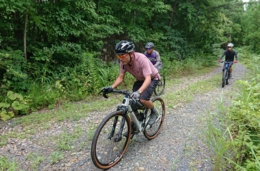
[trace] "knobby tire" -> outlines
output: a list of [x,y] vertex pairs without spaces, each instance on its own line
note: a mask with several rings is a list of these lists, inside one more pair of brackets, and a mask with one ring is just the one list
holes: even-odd
[[223,89],[226,83],[226,79],[227,69],[224,69],[224,70],[222,74],[222,87]]
[[226,78],[226,85],[228,85],[229,81],[229,71],[226,71],[225,80]]
[[[110,168],[117,164],[119,162],[126,151],[128,146],[130,142],[131,132],[132,131],[130,119],[128,115],[125,118],[124,128],[122,132],[122,134],[127,131],[128,132],[127,137],[126,137],[122,135],[122,139],[120,141],[116,142],[116,138],[118,137],[118,133],[120,129],[121,122],[124,116],[122,111],[115,111],[106,116],[99,125],[96,131],[92,141],[91,150],[91,157],[94,164],[97,168],[103,169],[105,170]],[[114,135],[111,137],[111,134],[113,126],[114,122],[115,124]],[[119,119],[114,119],[117,118]]]
[[[165,104],[162,98],[160,97],[154,97],[152,100],[154,106],[157,110],[160,118],[149,128],[144,130],[144,136],[149,140],[154,139],[159,133],[162,128],[164,121],[166,112],[165,105]],[[147,110],[146,112],[146,116],[150,114],[151,112],[151,110]]]
[[164,93],[165,85],[165,79],[164,75],[161,74],[161,79],[159,81],[157,86],[155,87],[154,92],[156,96],[159,96],[163,94]]

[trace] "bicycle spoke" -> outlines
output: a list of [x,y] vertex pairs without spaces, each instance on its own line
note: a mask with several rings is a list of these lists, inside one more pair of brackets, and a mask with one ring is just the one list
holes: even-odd
[[[99,131],[95,136],[95,140],[93,140],[92,149],[93,149],[92,153],[92,157],[95,165],[100,168],[107,166],[107,168],[111,167],[110,165],[116,164],[125,152],[128,144],[130,140],[129,141],[126,137],[122,136],[122,132],[124,132],[128,131],[128,123],[124,121],[124,119],[123,115],[117,115],[106,119],[108,120],[100,126]],[[122,119],[124,123],[126,124],[122,124]],[[120,132],[120,127],[122,127],[122,129]],[[117,138],[120,137],[120,139]]]
[[154,91],[155,95],[159,96],[159,95],[163,94],[165,87],[165,79],[164,75],[161,75],[161,78],[157,84],[157,86],[156,86]]
[[[144,134],[146,138],[151,139],[155,138],[158,134],[160,130],[162,127],[164,121],[165,115],[165,106],[163,101],[160,97],[156,97],[154,101],[153,102],[154,106],[157,110],[159,115],[156,121],[153,125],[150,126],[145,129]],[[150,113],[150,110],[147,112]]]

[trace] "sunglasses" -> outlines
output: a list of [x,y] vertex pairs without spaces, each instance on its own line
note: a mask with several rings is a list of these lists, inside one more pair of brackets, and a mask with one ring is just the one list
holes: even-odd
[[229,47],[227,48],[231,48],[233,47]]
[[118,54],[116,55],[118,59],[124,59],[126,56],[126,54]]
[[153,48],[146,48],[146,50],[151,50]]

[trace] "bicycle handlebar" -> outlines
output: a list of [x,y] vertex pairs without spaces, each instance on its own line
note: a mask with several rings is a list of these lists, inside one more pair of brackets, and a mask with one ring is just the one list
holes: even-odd
[[122,94],[130,98],[131,100],[132,99],[132,103],[135,103],[140,107],[144,105],[140,102],[140,99],[136,100],[132,98],[131,98],[130,94],[131,96],[131,93],[127,90],[123,91],[121,90],[117,90],[113,89],[112,91],[107,93],[104,91],[103,92],[103,97],[107,99],[108,98],[107,94],[110,93],[117,93]]
[[234,61],[226,61],[222,60],[221,62],[220,60],[220,63],[229,62],[229,63],[233,62],[234,64]]
[[112,93],[117,93],[130,96],[131,93],[127,90],[126,91],[118,90],[113,89],[111,92],[100,91],[103,92],[103,96],[104,98],[108,98],[107,94]]

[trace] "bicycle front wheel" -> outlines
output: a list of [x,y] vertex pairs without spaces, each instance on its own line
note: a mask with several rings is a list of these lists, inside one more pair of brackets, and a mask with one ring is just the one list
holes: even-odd
[[158,96],[162,95],[164,91],[165,87],[165,79],[164,75],[161,74],[161,78],[158,83],[154,90],[155,95]]
[[222,74],[222,88],[225,86],[226,82],[226,80],[227,70],[225,69]]
[[[126,151],[130,141],[131,131],[132,131],[131,124],[129,116],[124,116],[122,111],[115,111],[110,114],[103,119],[96,131],[94,137],[92,141],[91,150],[91,157],[93,162],[95,166],[101,169],[108,169],[112,167],[119,162],[122,157]],[[128,132],[127,136],[126,137],[122,135],[124,132]]]
[[229,81],[229,72],[227,71],[225,76],[226,80],[226,85],[228,85]]
[[[159,133],[162,128],[165,117],[166,112],[165,108],[165,104],[162,98],[160,97],[154,97],[152,100],[154,106],[157,110],[159,115],[156,121],[153,125],[147,127],[144,131],[144,136],[148,139],[150,140],[155,138]],[[146,112],[146,116],[148,116],[151,112],[151,110],[147,110]]]

